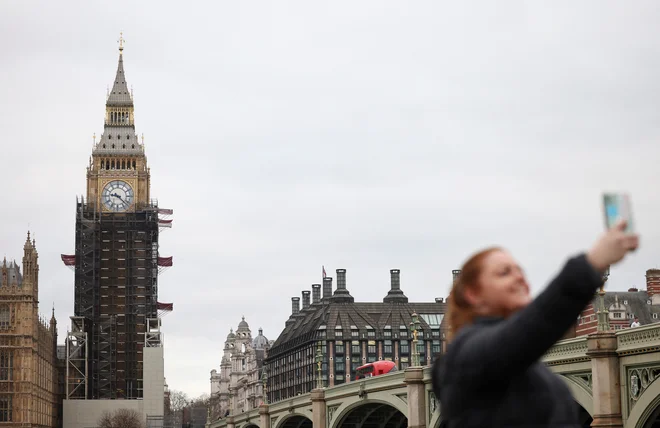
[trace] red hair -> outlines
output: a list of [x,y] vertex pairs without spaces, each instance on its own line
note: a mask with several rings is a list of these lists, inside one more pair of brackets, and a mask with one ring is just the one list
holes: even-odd
[[486,258],[492,253],[502,249],[498,247],[492,247],[480,251],[470,257],[464,264],[458,277],[454,282],[449,297],[447,316],[448,320],[449,336],[449,342],[453,339],[460,329],[466,325],[472,323],[477,316],[475,309],[465,298],[465,289],[477,289],[479,286],[479,278],[483,270],[483,265]]

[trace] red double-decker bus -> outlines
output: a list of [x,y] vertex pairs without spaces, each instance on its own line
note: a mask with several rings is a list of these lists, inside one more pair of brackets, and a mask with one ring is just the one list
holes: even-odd
[[356,373],[355,380],[371,377],[394,372],[398,370],[395,363],[391,361],[374,361],[376,362],[369,363],[359,367],[356,369]]

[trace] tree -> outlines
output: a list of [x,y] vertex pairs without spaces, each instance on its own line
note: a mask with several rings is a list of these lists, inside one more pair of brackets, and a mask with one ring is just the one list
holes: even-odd
[[144,425],[141,414],[132,409],[119,409],[113,412],[105,412],[98,421],[99,428],[144,428]]
[[169,410],[170,412],[168,416],[170,416],[173,423],[177,426],[181,426],[183,417],[183,410],[190,404],[190,400],[187,394],[181,391],[175,390],[170,390],[170,406]]
[[171,390],[170,395],[170,408],[173,413],[179,412],[189,405],[190,400],[187,394],[181,391],[175,390]]

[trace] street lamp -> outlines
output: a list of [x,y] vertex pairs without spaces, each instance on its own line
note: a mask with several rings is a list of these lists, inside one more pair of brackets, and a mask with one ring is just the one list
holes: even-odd
[[262,369],[262,373],[261,380],[263,387],[263,394],[262,392],[263,398],[263,402],[264,404],[268,404],[267,391],[267,375],[265,365]]
[[604,300],[605,292],[604,288],[610,274],[610,267],[608,266],[602,275],[603,284],[601,286],[598,293],[599,297],[599,308],[597,312],[597,332],[605,332],[610,331],[609,316],[609,311],[605,308],[605,304]]
[[318,341],[317,344],[316,360],[317,368],[317,384],[316,388],[319,389],[323,389],[322,370],[322,366],[323,356],[321,346],[321,341]]
[[415,367],[420,365],[420,357],[418,347],[418,332],[420,328],[420,324],[418,316],[414,311],[412,315],[412,320],[410,326],[411,334],[413,338],[412,343],[411,361],[411,365]]

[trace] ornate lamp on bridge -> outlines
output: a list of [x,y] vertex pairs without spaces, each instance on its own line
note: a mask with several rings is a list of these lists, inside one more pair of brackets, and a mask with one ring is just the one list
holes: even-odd
[[263,388],[263,393],[262,391],[263,399],[263,404],[268,404],[268,399],[267,392],[268,394],[267,385],[267,374],[265,365],[262,369],[262,373],[261,380]]
[[317,384],[316,388],[319,389],[323,389],[322,369],[322,365],[323,357],[321,346],[321,342],[320,340],[317,344],[316,360],[317,368]]
[[420,365],[420,357],[418,347],[418,332],[420,328],[420,324],[418,316],[414,311],[412,317],[412,321],[410,325],[411,334],[413,339],[412,341],[411,360],[411,366],[415,367]]
[[604,299],[605,294],[604,287],[608,279],[610,272],[610,268],[609,265],[605,271],[604,271],[602,276],[603,282],[598,293],[599,297],[599,307],[597,313],[597,332],[605,332],[610,331],[609,316],[609,311],[606,309]]

